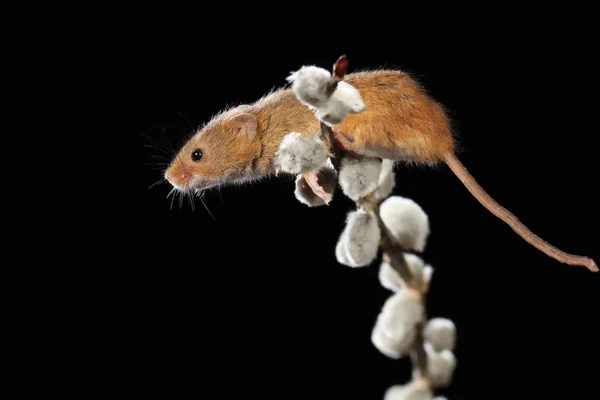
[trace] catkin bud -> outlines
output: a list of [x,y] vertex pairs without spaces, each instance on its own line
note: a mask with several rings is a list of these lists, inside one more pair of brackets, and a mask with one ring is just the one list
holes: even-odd
[[[381,285],[387,289],[396,292],[402,288],[407,286],[403,279],[397,271],[393,269],[391,265],[386,261],[382,261],[380,268],[378,277]],[[405,253],[404,256],[411,273],[416,282],[420,282],[423,280],[424,268],[424,261],[416,255],[409,253]]]
[[371,342],[381,353],[390,358],[394,359],[398,359],[408,354],[415,340],[417,331],[415,327],[401,330],[396,330],[394,336],[389,336],[382,328],[382,317],[380,313],[371,334]]
[[333,93],[328,93],[328,89],[331,81],[331,73],[323,68],[312,66],[304,66],[289,76],[287,80],[292,83],[291,88],[298,99],[304,104],[315,110],[315,116],[320,120],[329,125],[333,125],[341,123],[350,114],[355,114],[365,111],[367,107],[362,98],[359,91],[355,87],[348,83],[343,81],[338,82]]
[[423,334],[424,339],[430,343],[435,351],[439,352],[443,350],[454,350],[456,339],[456,328],[454,323],[450,319],[437,317],[439,318],[431,318],[424,327]]
[[314,66],[303,66],[302,68],[288,76],[287,80],[292,83],[291,88],[294,93],[303,104],[316,108],[321,107],[327,103],[328,97],[326,89],[331,79],[331,73],[328,71],[322,68]]
[[432,388],[442,388],[450,385],[456,366],[456,359],[454,353],[449,350],[443,350],[438,353],[428,341],[423,344],[427,354],[427,376]]
[[394,161],[387,159],[383,159],[380,173],[376,190],[372,194],[375,199],[381,201],[388,197],[392,192],[395,186],[395,175],[393,169]]
[[378,224],[375,216],[363,208],[357,210],[349,213],[346,220],[346,226],[340,237],[336,250],[336,257],[340,263],[354,267],[359,267],[366,266],[372,263],[377,256],[378,249],[381,236]]
[[381,160],[377,158],[365,157],[359,156],[347,155],[342,158],[339,173],[339,182],[342,190],[346,196],[355,201],[373,192],[377,187],[382,164]]
[[352,267],[356,266],[350,261],[347,255],[347,229],[344,229],[340,235],[339,239],[336,246],[335,251],[336,259],[340,264]]
[[403,385],[395,385],[387,389],[387,390],[384,396],[384,400],[433,400],[433,394],[426,380],[422,379],[417,379]]
[[424,314],[424,307],[421,295],[417,290],[407,287],[392,295],[384,304],[380,314],[381,318],[380,322],[382,331],[389,337],[393,338],[403,336],[407,330],[413,329],[417,323],[422,321]]
[[429,234],[429,223],[428,216],[418,204],[410,199],[399,196],[390,196],[380,204],[380,215],[383,221],[388,228],[402,247],[408,250],[413,250],[421,252],[424,250],[427,238]]
[[357,114],[363,112],[367,108],[362,99],[359,91],[354,86],[342,81],[337,84],[336,89],[326,103],[323,104],[317,108],[316,117],[327,124],[332,125],[338,124],[344,121],[349,114]]
[[329,150],[325,142],[316,135],[307,138],[302,136],[302,134],[297,132],[292,132],[285,136],[282,141],[276,154],[276,158],[275,163],[277,170],[292,174],[298,174],[319,169],[324,164],[328,157]]
[[426,293],[428,292],[431,279],[434,272],[434,268],[430,265],[426,265],[424,268],[423,273],[423,292]]

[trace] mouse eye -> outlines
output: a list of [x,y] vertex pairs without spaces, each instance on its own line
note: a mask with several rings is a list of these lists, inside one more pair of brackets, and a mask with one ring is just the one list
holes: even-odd
[[203,154],[202,150],[198,149],[197,149],[192,152],[192,160],[196,162],[200,161],[202,159],[203,155]]

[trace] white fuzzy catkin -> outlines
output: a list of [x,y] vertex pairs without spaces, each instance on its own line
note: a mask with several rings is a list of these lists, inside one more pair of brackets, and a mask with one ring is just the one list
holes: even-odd
[[339,82],[336,89],[326,103],[317,108],[316,117],[322,121],[329,125],[334,125],[343,122],[350,113],[356,114],[366,110],[366,106],[362,99],[359,91],[354,87],[346,82]]
[[417,290],[407,287],[394,294],[389,298],[385,302],[380,313],[380,318],[379,322],[382,330],[385,335],[391,338],[404,337],[410,329],[414,329],[415,325],[423,320],[424,312],[424,307],[420,293]]
[[[421,207],[417,203],[410,199],[399,196],[390,196],[380,204],[380,215],[383,221],[402,247],[408,250],[413,250],[421,252],[424,250],[429,233],[429,220],[427,215]],[[340,174],[340,184],[341,182],[341,172]]]
[[381,201],[389,196],[392,192],[395,186],[395,175],[393,170],[394,162],[393,160],[383,159],[380,173],[376,190],[372,194],[376,199]]
[[341,264],[346,266],[355,267],[354,263],[351,263],[347,255],[347,229],[344,229],[339,238],[335,249],[335,253],[337,261]]
[[[347,214],[346,225],[338,243],[339,249],[336,246],[336,253],[345,251],[345,260],[349,266],[356,267],[362,267],[371,264],[377,256],[381,235],[377,221],[374,215],[368,212],[363,207]],[[339,261],[344,257],[338,257]]]
[[429,265],[424,266],[423,275],[423,289],[424,293],[427,293],[429,289],[430,282],[434,271],[433,267]]
[[429,342],[425,342],[424,347],[427,354],[427,376],[429,379],[430,384],[432,388],[442,388],[450,385],[456,366],[456,359],[454,353],[449,350],[444,350],[437,352]]
[[388,388],[384,396],[384,400],[433,400],[433,394],[426,380],[418,379],[403,385],[395,385]]
[[423,331],[423,336],[426,341],[429,342],[435,351],[439,352],[443,350],[454,350],[456,339],[456,328],[454,323],[450,319],[437,317],[438,318],[431,318],[427,323]]
[[291,89],[303,104],[316,108],[322,107],[327,103],[328,97],[326,93],[326,88],[331,78],[331,73],[328,71],[322,68],[314,66],[304,66],[289,76],[288,76],[287,80],[292,83]]
[[[295,189],[294,194],[297,200],[310,207],[315,207],[325,205],[325,201],[314,193],[312,189],[305,180],[304,175],[298,175],[295,182]],[[317,172],[319,184],[325,192],[330,194],[333,197],[337,184],[337,172],[333,166],[330,159],[328,158],[323,167]]]
[[341,161],[339,171],[339,183],[342,190],[346,196],[355,201],[373,192],[377,187],[382,165],[381,160],[377,158],[365,157],[358,157],[350,155],[345,155]]
[[304,104],[316,110],[315,114],[317,118],[329,125],[333,125],[341,123],[349,114],[363,112],[367,108],[359,92],[355,87],[344,81],[338,82],[336,88],[329,97],[326,90],[331,78],[331,73],[323,68],[312,66],[304,66],[289,76],[287,80],[292,83],[291,89],[300,101]]
[[[406,284],[403,279],[397,271],[393,269],[391,265],[387,261],[383,261],[380,266],[378,277],[381,285],[387,289],[396,292],[406,286]],[[416,255],[409,253],[405,253],[404,256],[410,271],[416,282],[420,282],[423,278],[424,268],[425,268],[424,261]]]
[[382,316],[380,313],[371,334],[371,342],[381,353],[390,358],[397,359],[407,355],[411,348],[415,340],[417,331],[415,327],[398,332],[393,336],[388,336],[382,328]]
[[277,170],[293,174],[298,174],[319,169],[327,159],[329,151],[326,144],[316,135],[308,138],[303,137],[301,133],[295,132],[291,132],[284,137],[276,154],[275,163]]
[[394,292],[398,291],[404,287],[404,282],[399,273],[395,271],[387,261],[383,261],[380,265],[378,276],[379,281],[381,285],[385,288]]
[[344,81],[339,81],[336,88],[330,99],[330,102],[337,102],[342,103],[346,106],[350,113],[358,114],[366,110],[366,106],[364,102],[358,89],[350,84]]

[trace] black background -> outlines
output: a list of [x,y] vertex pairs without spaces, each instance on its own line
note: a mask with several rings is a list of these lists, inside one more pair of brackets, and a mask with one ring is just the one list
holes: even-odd
[[[251,185],[210,192],[195,206],[171,204],[166,183],[150,187],[162,174],[150,156],[160,154],[149,138],[166,141],[176,149],[183,139],[225,106],[255,101],[302,65],[329,67],[341,53],[349,55],[351,70],[386,67],[410,71],[451,113],[463,149],[458,156],[483,187],[541,237],[565,251],[599,259],[596,135],[598,79],[594,62],[595,32],[585,9],[525,10],[510,7],[461,10],[413,10],[369,3],[326,7],[318,3],[265,6],[226,3],[186,10],[114,10],[97,25],[86,47],[88,76],[97,115],[90,123],[109,121],[109,128],[93,141],[101,157],[89,204],[78,221],[93,229],[76,235],[79,251],[29,277],[23,319],[25,342],[17,391],[19,399],[82,399],[105,393],[114,398],[274,398],[378,399],[390,385],[406,382],[410,374],[409,360],[389,360],[375,350],[369,339],[374,319],[389,294],[377,282],[378,263],[356,270],[335,263],[334,248],[346,214],[354,205],[339,193],[330,207],[309,209],[294,199],[292,179],[273,179]],[[436,268],[428,301],[429,315],[451,318],[458,327],[457,367],[454,382],[442,392],[452,399],[544,397],[565,390],[574,398],[597,395],[597,371],[586,366],[600,357],[597,323],[600,277],[581,267],[563,265],[531,247],[479,204],[445,166],[435,169],[413,167],[396,170],[396,194],[415,199],[429,215],[432,233],[423,257]]]

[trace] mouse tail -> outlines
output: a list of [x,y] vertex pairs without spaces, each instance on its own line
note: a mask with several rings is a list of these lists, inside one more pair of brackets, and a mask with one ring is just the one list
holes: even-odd
[[485,192],[463,165],[453,153],[447,153],[444,158],[445,162],[456,176],[457,176],[470,192],[484,207],[497,217],[509,225],[516,233],[533,246],[547,255],[560,262],[571,265],[583,266],[594,272],[599,271],[596,263],[590,258],[566,253],[554,247],[533,233],[524,225],[510,212],[501,206]]

